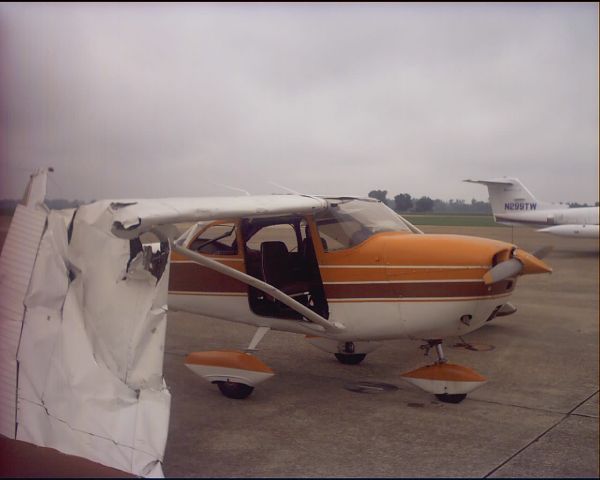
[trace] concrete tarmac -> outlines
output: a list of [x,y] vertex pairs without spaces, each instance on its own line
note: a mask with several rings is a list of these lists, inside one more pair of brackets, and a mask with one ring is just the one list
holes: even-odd
[[[477,350],[465,349],[459,337],[445,340],[445,352],[450,361],[474,368],[490,380],[459,404],[446,404],[400,379],[402,373],[432,362],[435,354],[425,358],[418,342],[399,340],[385,342],[383,347],[368,355],[362,365],[341,365],[334,357],[311,346],[299,335],[270,331],[259,345],[258,356],[277,373],[273,378],[258,386],[247,400],[231,400],[184,366],[184,356],[193,351],[246,348],[255,330],[251,327],[182,313],[169,313],[164,374],[172,395],[170,427],[163,468],[168,477],[599,477],[598,413],[599,323],[598,241],[547,236],[526,228],[488,227],[422,227],[426,233],[457,233],[512,241],[530,252],[546,244],[556,247],[546,260],[554,269],[553,274],[521,277],[510,301],[519,309],[514,315],[498,318],[463,339]],[[344,387],[362,381],[383,382],[397,386],[396,390],[374,393],[356,393]]]

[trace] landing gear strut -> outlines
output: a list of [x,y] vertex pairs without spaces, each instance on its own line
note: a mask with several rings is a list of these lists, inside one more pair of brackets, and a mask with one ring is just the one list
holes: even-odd
[[334,354],[338,361],[343,364],[350,365],[356,365],[363,361],[368,353],[372,352],[381,346],[381,343],[372,341],[342,341],[330,339],[322,337],[307,336],[306,339],[314,346],[328,353]]
[[[444,393],[442,394],[435,394],[436,398],[441,401],[445,403],[451,403],[455,404],[459,403],[465,399],[467,395],[466,393],[462,394],[452,394]],[[428,343],[429,348],[435,347],[436,352],[438,359],[436,363],[439,365],[447,363],[447,359],[444,355],[442,347],[442,340],[429,340]]]

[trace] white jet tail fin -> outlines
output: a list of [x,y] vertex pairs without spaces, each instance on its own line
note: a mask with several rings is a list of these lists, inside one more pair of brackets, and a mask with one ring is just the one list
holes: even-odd
[[552,208],[552,205],[545,202],[538,201],[534,195],[516,178],[504,177],[486,180],[474,180],[468,179],[463,181],[471,183],[479,183],[487,186],[489,194],[489,199],[494,216],[509,213],[542,210]]

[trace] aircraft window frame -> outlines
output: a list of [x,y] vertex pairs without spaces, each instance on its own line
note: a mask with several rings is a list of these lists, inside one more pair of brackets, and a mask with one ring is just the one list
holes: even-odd
[[[327,240],[322,250],[326,253],[350,249],[360,245],[377,233],[386,232],[396,232],[410,234],[414,233],[407,223],[395,212],[381,202],[372,200],[352,198],[328,200],[329,206],[325,211],[315,213],[314,220],[319,236]],[[340,228],[335,231],[325,228],[329,224]]]

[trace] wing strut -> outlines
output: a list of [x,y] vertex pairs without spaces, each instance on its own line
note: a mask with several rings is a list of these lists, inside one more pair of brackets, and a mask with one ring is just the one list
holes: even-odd
[[331,322],[300,303],[273,286],[256,278],[241,272],[219,262],[172,242],[171,244],[172,250],[177,252],[185,256],[191,260],[201,265],[233,278],[237,280],[260,290],[275,298],[292,309],[297,312],[311,322],[324,328],[327,332],[334,333],[340,333],[345,330],[345,326],[338,322]]

